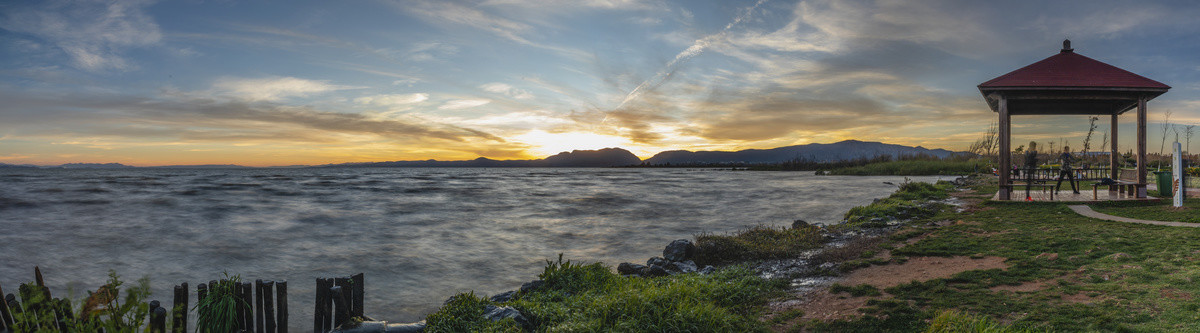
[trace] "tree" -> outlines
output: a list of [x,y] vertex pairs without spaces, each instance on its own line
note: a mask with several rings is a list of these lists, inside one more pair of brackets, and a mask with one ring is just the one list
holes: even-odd
[[1094,133],[1097,128],[1096,121],[1100,118],[1096,116],[1090,116],[1089,119],[1089,129],[1087,135],[1084,140],[1082,150],[1083,154],[1083,158],[1090,163],[1090,155],[1087,154],[1090,150],[1090,142]]
[[[1159,157],[1161,158],[1163,156],[1165,147],[1165,143],[1167,136],[1167,132],[1170,128],[1169,120],[1173,112],[1165,112],[1164,115],[1163,121],[1161,125],[1162,131],[1162,140],[1161,140]],[[1161,167],[1162,163],[1160,163],[1158,167],[1158,171],[1161,171]]]
[[1185,131],[1184,129],[1186,144],[1186,151],[1189,156],[1192,152],[1190,150],[1190,142],[1193,135],[1193,129],[1197,125],[1193,124],[1191,125],[1184,126]]

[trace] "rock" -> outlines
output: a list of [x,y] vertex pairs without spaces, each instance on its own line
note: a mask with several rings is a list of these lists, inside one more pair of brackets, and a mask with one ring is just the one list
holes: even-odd
[[484,317],[492,321],[498,321],[511,318],[524,328],[529,328],[530,323],[526,317],[518,310],[514,308],[506,306],[502,306],[488,305],[485,309]]
[[661,257],[653,257],[649,259],[648,258],[646,266],[653,266],[655,265],[660,266],[664,266],[669,263],[669,261]]
[[684,239],[679,239],[671,242],[663,251],[663,257],[668,260],[678,262],[688,260],[694,255],[696,248],[694,244],[690,240]]
[[351,328],[339,328],[335,329],[330,333],[416,333],[425,331],[426,324],[423,320],[415,323],[400,323],[390,324],[384,321],[364,321],[358,326]]
[[512,291],[508,291],[495,295],[490,298],[490,301],[499,303],[506,302],[512,299],[512,297],[516,295],[517,291],[513,290]]
[[522,285],[519,290],[521,292],[527,292],[535,290],[540,288],[544,286],[545,282],[541,280],[535,280],[530,282],[529,282]]
[[674,273],[690,273],[698,271],[696,264],[690,260],[685,261],[677,262],[671,262],[667,264],[664,268],[669,272]]
[[617,268],[618,273],[622,275],[636,275],[640,273],[646,266],[637,264],[627,263],[620,263]]
[[667,276],[671,274],[662,266],[658,265],[650,265],[643,269],[640,275],[644,277],[654,277]]
[[388,324],[386,329],[386,333],[415,333],[424,332],[427,323],[423,320],[415,323],[395,324]]
[[791,228],[794,229],[798,229],[811,227],[812,225],[806,221],[804,220],[798,219],[794,221],[793,222]]
[[706,266],[699,270],[698,271],[699,274],[704,275],[710,274],[716,271],[716,268],[710,265],[706,265]]

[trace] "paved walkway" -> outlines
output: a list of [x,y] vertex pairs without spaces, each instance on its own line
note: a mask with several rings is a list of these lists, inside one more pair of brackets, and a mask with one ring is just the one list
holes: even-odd
[[1098,219],[1121,222],[1157,225],[1183,227],[1200,227],[1200,223],[1171,222],[1165,221],[1144,220],[1110,215],[1097,212],[1085,205],[1068,205],[1068,207],[1077,213],[1084,216]]

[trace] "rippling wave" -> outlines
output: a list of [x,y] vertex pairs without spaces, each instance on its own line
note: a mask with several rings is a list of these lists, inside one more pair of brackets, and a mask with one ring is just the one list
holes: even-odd
[[312,310],[314,278],[366,273],[366,313],[388,321],[417,321],[456,292],[470,290],[492,294],[517,287],[540,272],[545,260],[561,253],[575,261],[640,261],[659,254],[665,243],[701,232],[726,232],[757,225],[787,225],[796,219],[835,224],[847,209],[890,194],[902,177],[856,177],[818,176],[797,172],[725,172],[672,169],[396,169],[2,170],[0,174],[0,283],[11,286],[32,280],[32,266],[40,265],[52,289],[64,294],[68,287],[78,293],[99,287],[111,268],[130,280],[149,275],[155,298],[169,303],[172,285],[186,281],[192,285],[220,277],[224,271],[250,279],[289,280],[293,328],[304,331]]

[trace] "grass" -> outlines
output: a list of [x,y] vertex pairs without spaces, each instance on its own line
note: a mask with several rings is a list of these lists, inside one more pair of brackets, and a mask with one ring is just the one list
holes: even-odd
[[237,313],[238,303],[244,301],[236,295],[241,280],[239,275],[230,276],[226,273],[225,278],[212,285],[208,286],[208,291],[204,298],[198,299],[195,308],[197,315],[196,332],[237,332]]
[[[68,332],[100,332],[129,333],[147,331],[146,320],[150,310],[145,300],[150,296],[149,278],[143,277],[134,285],[122,289],[124,283],[114,271],[110,270],[108,282],[95,291],[88,291],[88,297],[79,303],[79,308],[73,309],[70,300],[63,298],[46,298],[48,292],[32,283],[24,284],[19,286],[20,302],[19,307],[11,308],[15,332],[59,332],[60,325]],[[124,302],[120,299],[124,290]],[[73,313],[78,315],[65,315]]]
[[1184,207],[1174,208],[1170,199],[1164,199],[1159,201],[1137,202],[1110,202],[1091,204],[1090,207],[1099,212],[1110,215],[1147,220],[1200,223],[1200,211],[1196,211],[1200,206],[1200,199],[1190,198],[1184,200]]
[[[1032,330],[1045,331],[1200,331],[1195,323],[1200,320],[1200,268],[1200,229],[1109,222],[1083,217],[1072,212],[1063,203],[985,202],[963,213],[943,212],[921,222],[944,220],[956,223],[910,224],[923,232],[921,241],[891,251],[893,256],[913,257],[926,256],[995,256],[1004,258],[1008,268],[961,272],[948,278],[908,283],[885,289],[883,298],[870,301],[859,316],[847,320],[808,324],[804,329],[819,331],[922,331],[949,328],[955,331],[999,332]],[[963,195],[974,198],[989,198],[996,188],[994,182],[972,185],[973,190]],[[1030,287],[1012,291],[1003,287],[1024,284]],[[1135,205],[1114,208],[1140,208]]]
[[999,324],[987,317],[971,315],[966,313],[952,310],[948,310],[941,313],[930,321],[929,328],[923,332],[930,333],[1004,333],[1027,332],[1034,332],[1033,330],[1023,329],[1016,329],[1010,326]]
[[696,236],[697,251],[694,260],[699,265],[715,265],[758,260],[796,257],[804,252],[821,246],[824,239],[817,226],[809,225],[804,225],[797,228],[759,226],[733,233],[721,235],[713,234],[701,234]]
[[941,211],[946,206],[943,204],[931,203],[930,200],[939,200],[949,198],[949,191],[955,187],[948,182],[943,181],[936,184],[906,181],[902,183],[897,191],[888,197],[878,200],[872,204],[852,208],[844,215],[845,223],[833,226],[833,229],[844,229],[887,226],[889,222],[899,220],[906,220],[931,217]]
[[991,162],[980,159],[965,160],[961,159],[924,159],[922,160],[906,160],[890,161],[857,166],[832,169],[824,171],[824,174],[833,175],[962,175],[983,172],[990,169]]
[[769,297],[783,291],[784,281],[767,280],[756,276],[753,271],[741,266],[727,267],[709,275],[685,274],[654,278],[622,277],[601,264],[575,264],[561,259],[557,262],[549,262],[540,277],[545,283],[542,287],[519,293],[509,302],[497,303],[470,293],[456,295],[441,309],[426,318],[428,332],[523,331],[522,327],[510,319],[493,322],[483,318],[483,310],[487,305],[510,306],[521,311],[531,322],[530,330],[540,332],[619,332],[640,331],[663,332],[742,332],[766,331],[765,323],[757,320],[761,307]]

